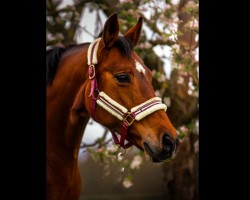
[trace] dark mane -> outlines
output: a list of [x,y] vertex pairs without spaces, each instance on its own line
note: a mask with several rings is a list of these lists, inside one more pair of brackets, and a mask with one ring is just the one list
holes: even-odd
[[[46,84],[51,84],[53,80],[57,70],[59,62],[63,54],[70,50],[83,45],[85,45],[88,43],[84,43],[80,45],[72,45],[65,47],[67,48],[58,47],[46,51]],[[114,44],[120,51],[124,56],[131,57],[133,48],[132,45],[131,41],[123,37],[121,37],[119,36],[117,40],[116,40]]]
[[58,48],[51,49],[47,51],[46,52],[46,84],[51,84],[55,75],[59,61],[61,57],[61,56],[65,50],[65,48],[57,47]]
[[114,43],[117,48],[118,46],[118,48],[124,56],[126,56],[130,58],[131,58],[132,53],[133,49],[133,47],[131,41],[124,37],[120,37],[120,35],[117,40],[114,42],[116,43]]
[[58,64],[60,60],[60,59],[64,53],[75,48],[87,44],[85,43],[84,43],[80,45],[75,44],[67,46],[66,48],[58,47],[46,51],[46,85],[49,84],[51,84],[53,80],[57,70]]
[[[118,39],[114,42],[116,43],[114,43],[117,48],[118,46],[118,48],[124,56],[126,56],[130,58],[132,53],[133,47],[131,41],[126,38],[119,36],[118,35]],[[97,38],[102,37],[103,31],[101,31],[98,36]]]

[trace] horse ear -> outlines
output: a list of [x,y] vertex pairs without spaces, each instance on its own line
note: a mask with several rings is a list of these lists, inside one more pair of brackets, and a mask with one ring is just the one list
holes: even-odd
[[130,29],[125,33],[124,37],[130,40],[131,40],[133,46],[134,48],[139,40],[141,33],[143,21],[143,19],[141,16],[138,20],[138,22]]
[[103,29],[102,37],[105,47],[111,47],[116,40],[119,34],[119,25],[116,12],[115,14],[114,12],[112,15],[110,15],[106,22],[104,26],[104,31]]

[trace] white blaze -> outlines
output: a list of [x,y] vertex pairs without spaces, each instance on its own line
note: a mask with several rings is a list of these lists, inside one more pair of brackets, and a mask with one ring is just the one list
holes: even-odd
[[137,70],[141,73],[145,74],[145,70],[141,64],[137,61],[135,59],[135,65]]

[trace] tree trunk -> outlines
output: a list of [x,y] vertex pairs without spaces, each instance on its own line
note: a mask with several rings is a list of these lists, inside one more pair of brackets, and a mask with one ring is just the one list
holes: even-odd
[[[163,170],[165,174],[164,178],[165,186],[165,198],[171,200],[199,200],[198,170],[198,166],[199,156],[197,148],[199,139],[197,134],[196,134],[191,131],[187,136],[180,140],[180,144],[177,153],[176,157],[172,160],[163,164]],[[177,79],[181,76],[178,72],[178,70],[173,70],[171,75],[170,82],[170,89],[169,93],[171,97],[171,105],[167,112],[170,119],[175,124],[173,124],[176,128],[189,123],[194,119],[198,117],[198,98],[188,95],[186,86],[188,88],[189,75],[183,76],[184,80],[184,84],[178,84]],[[193,31],[184,31],[184,26],[192,16],[185,11],[185,6],[188,0],[181,0],[179,4],[178,15],[179,19],[183,21],[179,26],[179,31],[183,32],[184,35],[179,36],[178,39],[179,44],[183,46],[186,50],[190,50],[194,48],[197,44],[195,40],[196,33]]]

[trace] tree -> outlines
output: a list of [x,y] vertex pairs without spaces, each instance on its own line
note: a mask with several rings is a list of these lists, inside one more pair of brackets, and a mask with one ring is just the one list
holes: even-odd
[[[136,49],[137,53],[141,56],[145,63],[154,72],[153,85],[156,91],[163,99],[168,106],[167,112],[170,119],[179,132],[179,136],[181,140],[177,155],[174,159],[163,163],[162,168],[165,174],[164,178],[166,190],[166,196],[173,200],[194,200],[198,199],[198,148],[199,141],[198,120],[198,101],[199,81],[198,70],[199,64],[197,56],[198,44],[198,19],[199,15],[198,4],[198,0],[181,0],[177,1],[165,0],[156,0],[152,1],[144,0],[104,0],[100,1],[74,0],[72,5],[60,8],[61,0],[46,0],[47,5],[46,10],[47,19],[46,22],[47,48],[58,46],[65,46],[76,43],[74,40],[75,33],[82,28],[79,25],[82,9],[87,6],[93,10],[98,9],[102,10],[107,16],[114,12],[118,12],[121,32],[125,33],[127,29],[135,23],[139,16],[143,16],[149,34],[144,30],[139,44]],[[98,158],[109,155],[111,160],[117,150],[107,151],[111,154],[103,154],[107,149],[107,145],[109,141],[105,141],[106,131],[101,139],[100,137],[94,144],[83,144],[83,147],[94,146],[104,150],[97,153],[90,148],[88,150],[94,154]],[[158,46],[171,48],[171,58],[166,57],[164,52],[162,56],[157,55],[153,48]],[[163,66],[166,59],[171,60],[172,69],[170,77],[168,79]],[[96,37],[100,32],[95,32]],[[98,18],[95,26],[98,26]],[[96,30],[100,31],[98,27]]]

